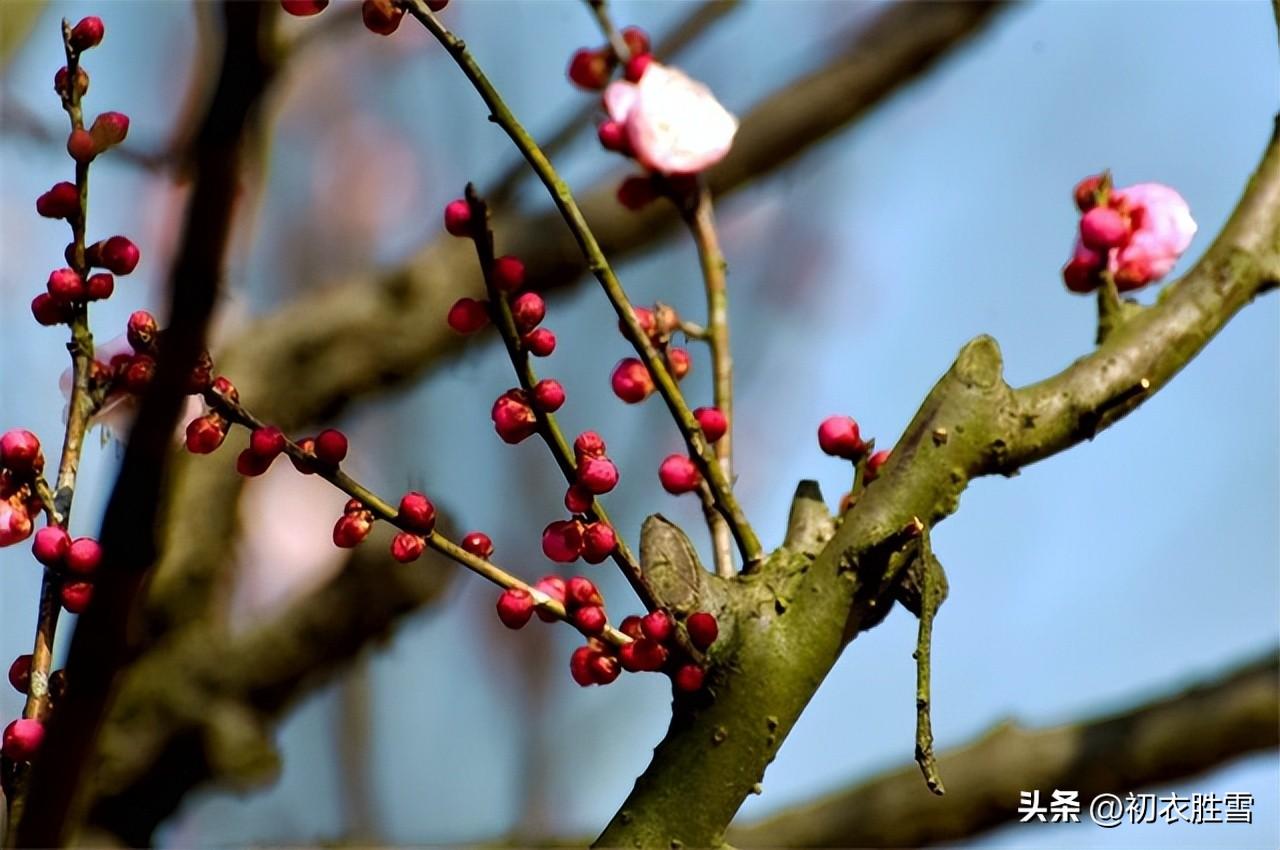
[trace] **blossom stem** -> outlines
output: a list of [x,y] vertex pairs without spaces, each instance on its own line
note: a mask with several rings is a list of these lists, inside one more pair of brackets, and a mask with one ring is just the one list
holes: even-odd
[[404,0],[405,6],[442,44],[474,86],[491,111],[491,119],[507,133],[544,184],[579,245],[591,271],[603,287],[625,330],[625,334],[648,367],[662,396],[686,441],[692,458],[709,482],[716,499],[716,508],[726,517],[746,564],[754,563],[762,557],[762,548],[757,536],[747,520],[711,448],[701,433],[696,420],[657,350],[642,329],[622,286],[585,219],[571,191],[531,136],[510,110],[461,40],[444,26],[422,0]]
[[[714,403],[726,419],[726,432],[715,444],[715,453],[725,478],[731,483],[734,479],[732,460],[733,397],[733,364],[729,339],[728,296],[726,281],[726,263],[720,247],[715,223],[712,195],[704,180],[699,179],[696,205],[684,216],[698,250],[707,299],[707,322],[705,331],[712,358]],[[728,528],[721,520],[712,523],[711,529],[714,542],[717,573],[723,577],[733,577],[734,571]]]
[[[314,455],[304,450],[294,441],[286,437],[284,453],[359,502],[377,517],[404,531],[422,536],[427,546],[504,589],[519,589],[529,593],[538,608],[563,621],[570,622],[565,605],[485,559],[473,554],[437,531],[425,535],[400,522],[398,508],[375,493],[337,466],[320,463]],[[251,430],[265,428],[267,424],[236,402],[210,388],[204,395],[206,402],[228,421]],[[611,625],[606,627],[600,637],[615,646],[620,646],[632,640]]]
[[[89,328],[87,305],[81,304],[75,307],[70,323],[71,337],[68,347],[71,356],[73,377],[64,437],[49,515],[64,530],[68,525],[81,452],[94,405],[90,385],[90,371],[93,354],[93,339]],[[30,683],[22,717],[44,720],[49,708],[48,683],[53,657],[53,648],[60,611],[60,579],[54,571],[46,569],[42,579],[37,623],[30,668]],[[79,207],[70,220],[73,236],[71,263],[75,272],[85,279],[89,270],[85,258],[85,238],[88,203],[88,163],[77,163],[75,168]],[[63,106],[68,115],[72,130],[84,129],[79,89],[76,84],[80,54],[71,47],[71,23],[64,18],[62,25],[67,72]]]
[[[522,345],[512,314],[508,296],[495,283],[493,273],[495,254],[493,233],[489,225],[488,206],[471,185],[467,185],[466,198],[471,211],[472,232],[494,319],[522,389],[528,397],[536,419],[539,432],[569,484],[577,481],[577,464],[573,453],[553,413],[542,410],[533,400],[534,387],[539,382],[528,352]],[[609,517],[599,499],[594,498],[586,514],[588,520],[602,522],[614,529],[616,544],[611,556],[647,610],[652,611],[661,606],[644,577],[634,555]]]
[[606,0],[586,0],[586,1],[602,32],[605,36],[616,59],[621,63],[626,63],[631,59],[630,52],[626,42],[614,25],[608,10]]

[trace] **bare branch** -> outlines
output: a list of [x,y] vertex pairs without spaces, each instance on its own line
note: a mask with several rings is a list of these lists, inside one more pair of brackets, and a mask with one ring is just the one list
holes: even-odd
[[1061,726],[1030,730],[1005,722],[970,744],[941,755],[938,768],[948,779],[949,791],[943,799],[930,795],[921,785],[915,765],[904,766],[760,822],[730,830],[728,838],[736,846],[785,847],[916,847],[957,841],[1015,820],[1020,790],[1077,789],[1085,802],[1100,793],[1121,793],[1190,777],[1211,770],[1243,755],[1280,745],[1280,656],[1274,653],[1186,689],[1113,715],[1096,716]]

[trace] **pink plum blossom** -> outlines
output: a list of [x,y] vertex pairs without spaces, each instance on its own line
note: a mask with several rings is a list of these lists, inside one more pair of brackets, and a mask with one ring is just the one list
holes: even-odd
[[40,509],[38,501],[24,497],[24,491],[20,490],[4,498],[0,493],[0,547],[10,546],[27,539],[33,531],[33,514]]
[[1168,274],[1189,245],[1197,229],[1186,202],[1173,188],[1157,183],[1144,183],[1112,191],[1113,203],[1127,209],[1133,224],[1133,232],[1127,244],[1111,252],[1107,267],[1115,274],[1118,287],[1122,289],[1136,288],[1158,280]]
[[623,80],[612,82],[604,92],[604,105],[610,119],[624,127],[630,149],[641,164],[648,169],[665,174],[690,174],[702,171],[718,162],[728,153],[738,126],[738,120],[723,107],[705,85],[692,79],[677,69],[651,61],[637,84]]

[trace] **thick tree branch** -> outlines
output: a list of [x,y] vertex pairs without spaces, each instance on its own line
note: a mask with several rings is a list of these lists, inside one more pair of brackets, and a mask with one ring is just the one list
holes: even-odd
[[950,787],[946,797],[933,797],[922,786],[917,768],[911,764],[757,823],[730,830],[729,839],[736,847],[915,847],[957,841],[1015,820],[1021,790],[1078,790],[1085,803],[1100,792],[1120,794],[1201,774],[1241,756],[1280,745],[1280,655],[1273,653],[1213,679],[1123,712],[1044,729],[1028,729],[1004,722],[970,745],[942,754],[938,764]]
[[29,793],[16,837],[22,846],[54,846],[62,844],[73,822],[71,812],[84,781],[116,675],[137,649],[138,635],[130,633],[134,604],[156,559],[155,531],[163,481],[186,384],[204,346],[207,327],[214,306],[237,193],[241,132],[268,76],[261,23],[266,7],[255,3],[227,3],[224,8],[225,32],[219,83],[194,144],[196,175],[181,240],[170,275],[171,309],[169,329],[155,376],[134,423],[120,473],[107,508],[102,532],[103,562],[92,603],[78,622],[67,664],[69,691],[50,723],[47,745],[33,765]]
[[[1069,448],[1132,409],[1189,361],[1243,304],[1276,282],[1280,239],[1280,139],[1274,136],[1231,221],[1199,263],[1162,300],[1113,334],[1099,349],[1049,380],[1017,392],[1004,383],[999,349],[988,336],[972,341],[929,394],[877,477],[857,498],[829,543],[812,559],[782,548],[771,557],[759,573],[737,583],[727,605],[738,626],[735,637],[718,650],[722,663],[709,678],[714,700],[709,706],[677,705],[671,728],[636,787],[598,841],[601,846],[719,845],[726,827],[849,639],[884,619],[903,574],[917,555],[904,532],[922,521],[930,527],[954,512],[967,481],[980,475],[1015,472],[1018,466]],[[1147,380],[1150,388],[1136,394],[1129,389]],[[1046,400],[1043,387],[1060,388]]]

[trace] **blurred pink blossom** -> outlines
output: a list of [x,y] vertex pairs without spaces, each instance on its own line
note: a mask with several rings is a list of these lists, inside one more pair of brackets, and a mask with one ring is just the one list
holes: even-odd
[[738,126],[738,120],[722,106],[707,87],[678,70],[653,61],[649,63],[637,84],[622,80],[611,83],[604,93],[604,104],[610,118],[625,127],[629,145],[638,161],[648,169],[665,174],[689,174],[699,172],[719,162],[729,151]]
[[1110,253],[1108,265],[1121,289],[1133,289],[1158,280],[1170,272],[1180,256],[1188,247],[1197,229],[1186,202],[1173,188],[1157,183],[1144,183],[1112,191],[1113,201],[1128,211],[1134,230],[1126,244]]

